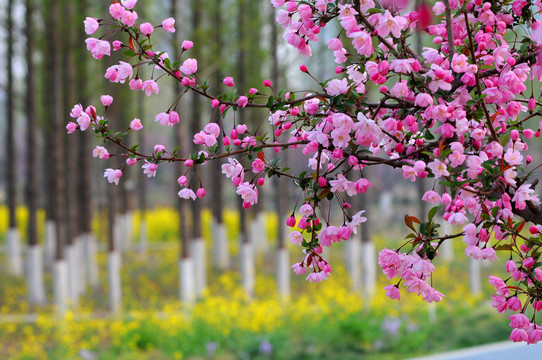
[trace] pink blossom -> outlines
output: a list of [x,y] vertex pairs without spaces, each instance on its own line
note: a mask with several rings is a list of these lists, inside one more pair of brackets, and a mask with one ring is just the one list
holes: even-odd
[[121,4],[126,8],[130,10],[133,9],[137,2],[137,0],[121,0]]
[[322,230],[318,236],[318,237],[320,241],[320,245],[323,246],[330,247],[332,242],[339,242],[340,240],[338,234],[339,236],[339,230],[337,227],[333,226],[328,226]]
[[334,96],[334,95],[345,94],[348,92],[349,88],[348,80],[346,79],[338,80],[340,79],[334,79],[329,82],[328,83],[325,89],[328,94]]
[[76,131],[77,127],[77,125],[73,122],[69,122],[66,126],[67,133],[70,134],[74,133]]
[[134,118],[130,123],[130,128],[135,131],[138,131],[142,129],[143,127],[142,123],[141,123],[140,119]]
[[104,107],[108,107],[112,104],[113,100],[113,97],[109,95],[102,95],[100,98],[101,102]]
[[386,296],[393,300],[400,300],[400,291],[398,287],[394,285],[388,285],[384,287],[384,289],[386,292]]
[[258,202],[258,192],[256,187],[247,182],[245,182],[238,185],[236,192],[236,193],[242,197],[244,203],[247,203],[248,206],[253,205]]
[[191,49],[193,46],[194,45],[192,41],[188,40],[184,40],[182,44],[182,49],[186,51],[187,50]]
[[153,93],[158,94],[159,92],[159,88],[157,83],[153,80],[145,80],[147,81],[143,82],[141,89],[142,90],[144,91],[146,96],[149,96],[153,94]]
[[138,16],[136,12],[132,11],[126,11],[122,14],[121,21],[122,23],[127,26],[130,27],[134,26],[136,21],[138,18]]
[[82,112],[78,118],[77,119],[77,123],[79,124],[81,131],[84,131],[89,127],[91,120],[89,116],[86,112]]
[[124,7],[119,3],[115,3],[111,5],[110,4],[109,11],[110,14],[114,19],[119,20],[126,11]]
[[150,36],[152,33],[153,32],[154,28],[151,23],[145,22],[140,25],[140,29],[141,33],[145,36]]
[[514,342],[527,342],[528,340],[528,336],[524,329],[513,329],[510,335],[510,340]]
[[146,160],[142,167],[144,170],[144,174],[146,174],[149,178],[151,177],[155,177],[158,165],[154,163],[151,163]]
[[102,146],[96,146],[96,147],[93,151],[93,157],[95,158],[99,157],[101,159],[107,159],[110,157],[108,152],[106,148]]
[[168,18],[163,20],[162,24],[161,24],[165,31],[173,33],[175,30],[174,23],[175,25],[175,19],[171,18]]
[[115,169],[107,168],[104,173],[104,177],[106,177],[109,183],[113,183],[116,185],[118,185],[120,179],[123,173],[122,172],[120,169]]
[[85,41],[87,45],[87,48],[95,59],[99,60],[104,56],[102,55],[106,55],[110,56],[111,45],[108,41],[104,41],[93,38],[89,38],[85,40]]
[[237,105],[243,108],[248,104],[248,98],[245,96],[240,96],[237,101]]
[[297,231],[292,231],[289,235],[288,237],[290,242],[295,245],[301,245],[303,241],[303,237],[301,233]]
[[229,87],[233,87],[234,85],[234,81],[232,77],[225,77],[223,81],[224,84]]
[[178,192],[178,196],[181,198],[186,199],[191,199],[195,201],[196,199],[196,195],[193,190],[192,190],[189,188],[183,188]]
[[314,211],[311,205],[309,204],[303,204],[299,210],[301,215],[305,217],[309,217],[313,215]]
[[99,28],[99,24],[96,18],[87,17],[84,21],[85,30],[86,34],[91,35],[95,33],[98,29]]
[[192,58],[190,58],[185,60],[179,70],[186,75],[190,75],[195,73],[196,72],[197,72],[198,67],[197,60]]

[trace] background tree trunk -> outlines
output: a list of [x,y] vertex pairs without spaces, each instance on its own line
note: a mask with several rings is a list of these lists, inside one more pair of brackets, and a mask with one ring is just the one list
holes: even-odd
[[26,109],[27,139],[27,177],[25,193],[28,212],[28,222],[27,279],[28,301],[34,305],[43,305],[46,301],[45,288],[43,274],[44,267],[42,249],[39,244],[37,230],[37,202],[39,181],[37,167],[37,155],[41,152],[37,147],[36,136],[37,124],[35,102],[36,93],[35,86],[35,73],[33,59],[34,51],[33,0],[26,0],[25,3],[26,12],[25,17],[26,23],[25,28],[26,42],[26,65],[27,69],[26,78]]
[[5,147],[6,153],[6,176],[7,194],[8,216],[8,231],[6,237],[6,248],[8,256],[9,266],[10,273],[15,276],[23,276],[23,263],[21,251],[21,242],[16,219],[16,195],[17,191],[16,187],[15,148],[14,139],[15,115],[13,66],[14,50],[13,46],[15,41],[14,36],[13,11],[13,0],[8,0],[6,11],[7,40],[6,73],[7,80],[6,99],[7,120],[6,139]]

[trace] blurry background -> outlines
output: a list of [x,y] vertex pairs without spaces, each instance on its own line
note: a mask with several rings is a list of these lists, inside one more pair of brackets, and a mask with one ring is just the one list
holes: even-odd
[[[353,238],[326,251],[334,271],[329,281],[313,285],[292,274],[290,265],[302,260],[302,253],[287,241],[285,222],[299,196],[288,179],[267,179],[258,205],[242,213],[234,187],[220,174],[220,162],[205,165],[201,178],[208,195],[198,202],[180,201],[176,180],[185,170],[174,164],[159,165],[156,178],[146,178],[140,165],[126,168],[118,186],[110,185],[103,177],[104,168],[120,168],[125,159],[99,160],[91,157],[93,147],[103,145],[113,154],[121,152],[109,144],[102,144],[88,131],[67,136],[65,126],[74,103],[101,108],[99,96],[107,93],[115,98],[107,113],[111,127],[122,131],[137,116],[145,128],[128,140],[130,144],[140,143],[140,152],[150,153],[156,144],[191,152],[192,134],[216,119],[209,102],[187,93],[177,110],[181,116],[181,125],[164,128],[153,120],[157,114],[168,109],[182,89],[165,78],[158,81],[161,93],[150,98],[102,78],[106,68],[123,59],[117,52],[96,62],[85,48],[84,17],[108,18],[109,1],[29,0],[23,1],[1,0],[0,95],[0,132],[4,140],[0,156],[0,358],[108,359],[253,358],[302,359],[401,358],[508,338],[507,320],[492,311],[487,300],[492,291],[486,281],[487,274],[500,271],[501,265],[467,261],[462,254],[464,244],[458,239],[442,248],[432,286],[446,295],[443,302],[435,306],[403,293],[400,303],[385,299],[382,288],[389,283],[377,268],[377,253],[382,247],[397,248],[406,234],[403,219],[406,213],[424,218],[430,208],[419,200],[424,192],[436,186],[432,181],[413,183],[403,180],[400,172],[378,167],[364,174],[373,184],[372,192],[352,199],[352,214],[363,208],[369,220]],[[139,22],[149,21],[156,26],[169,16],[177,18],[174,35],[156,29],[151,38],[155,49],[177,54],[182,40],[189,39],[196,45],[185,56],[198,58],[198,77],[218,84],[226,76],[234,77],[239,94],[254,86],[264,92],[262,81],[270,78],[274,89],[318,90],[318,84],[297,69],[304,62],[313,76],[321,81],[334,75],[335,62],[324,42],[340,33],[331,24],[324,28],[309,60],[301,58],[283,42],[270,1],[238,0],[138,1]],[[236,121],[269,132],[268,113],[249,109],[235,113]],[[268,159],[279,158],[298,175],[308,162],[300,152],[276,153],[266,152]],[[414,40],[419,48],[424,40],[422,32]],[[151,67],[139,75],[143,79],[149,79]],[[224,121],[234,124],[231,111]],[[443,223],[444,232],[454,231]],[[214,95],[227,89],[212,89]],[[408,6],[424,6],[421,1]]]

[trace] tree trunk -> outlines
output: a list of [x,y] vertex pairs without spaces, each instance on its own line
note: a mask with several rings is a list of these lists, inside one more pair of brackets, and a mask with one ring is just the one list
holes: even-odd
[[[195,280],[195,289],[197,297],[201,297],[206,286],[206,257],[205,244],[202,235],[201,229],[202,225],[201,221],[202,203],[201,199],[191,203],[192,217],[192,229],[190,251],[194,262]],[[190,134],[195,134],[201,130],[202,106],[200,96],[194,93],[192,95],[192,116]],[[195,31],[193,37],[196,43],[201,43],[199,34],[196,30],[200,28],[201,24],[201,4],[197,1],[193,1],[192,6],[192,27]],[[202,169],[195,166],[193,170],[198,172],[193,179],[193,190],[196,191],[201,184],[197,179],[203,179]],[[200,46],[195,46],[193,55],[196,59],[201,59]],[[192,152],[199,150],[192,145]]]
[[[225,270],[230,266],[229,251],[225,225],[223,219],[223,211],[224,207],[223,194],[223,177],[217,174],[221,174],[221,163],[215,160],[212,164],[212,173],[217,175],[216,181],[211,182],[211,193],[213,201],[211,202],[212,212],[213,266],[221,270]],[[221,84],[223,77],[221,70],[222,66],[222,58],[223,39],[222,34],[223,30],[222,15],[222,0],[214,0],[213,4],[214,6],[213,12],[214,36],[213,53],[217,63],[217,69],[214,76],[215,80],[217,93],[222,93],[222,88]],[[219,110],[215,109],[213,115],[213,122],[221,125],[222,121],[222,117]],[[222,136],[218,137],[218,149],[222,148],[221,144]]]
[[15,150],[14,137],[15,109],[14,100],[15,96],[14,92],[13,63],[14,54],[13,47],[15,40],[13,34],[14,30],[13,19],[13,0],[8,0],[6,12],[7,40],[7,55],[6,63],[7,67],[6,71],[7,81],[6,98],[7,118],[6,141],[5,145],[6,153],[6,175],[7,193],[8,215],[8,230],[6,238],[6,248],[8,256],[9,266],[10,273],[15,276],[23,276],[23,271],[20,238],[16,220],[16,185]]
[[33,0],[26,0],[25,3],[26,12],[25,17],[26,23],[25,32],[27,44],[26,53],[26,64],[27,68],[26,79],[26,113],[27,117],[26,121],[27,125],[27,165],[26,202],[28,210],[28,229],[27,272],[27,285],[29,302],[34,305],[42,305],[46,303],[45,289],[43,277],[44,264],[43,263],[42,250],[38,243],[37,224],[37,203],[39,180],[37,176],[37,154],[41,152],[36,147],[36,130],[37,126],[35,105],[34,101],[35,97],[35,89],[33,56],[34,52],[33,4]]
[[[374,296],[376,292],[376,276],[377,278],[376,252],[374,242],[372,241],[370,228],[371,224],[369,217],[366,222],[360,225],[361,241],[361,247],[362,281],[363,293],[366,298],[370,298]],[[360,208],[367,211],[369,214],[369,205],[370,201],[365,194],[360,196]]]
[[51,106],[47,123],[51,125],[51,132],[52,140],[49,159],[52,166],[51,181],[53,186],[50,190],[52,194],[56,232],[55,277],[54,276],[55,301],[60,314],[65,311],[68,292],[67,271],[64,250],[64,246],[66,242],[66,215],[65,180],[63,174],[65,174],[64,161],[65,157],[64,146],[65,133],[64,122],[65,117],[62,113],[62,68],[59,45],[61,44],[59,24],[60,24],[60,9],[57,1],[50,1],[45,8],[49,10],[46,16],[46,36],[48,43],[49,55],[47,59],[47,68],[50,78],[47,84],[46,100]]

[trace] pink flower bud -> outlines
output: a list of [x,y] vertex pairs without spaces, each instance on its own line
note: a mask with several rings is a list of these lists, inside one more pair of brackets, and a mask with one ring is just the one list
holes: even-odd
[[379,91],[383,93],[387,93],[389,91],[387,86],[381,86],[379,89]]
[[339,148],[335,149],[334,148],[332,155],[334,159],[341,159],[343,157],[343,153],[342,149],[337,149]]
[[296,107],[290,110],[290,114],[293,116],[297,116],[298,115],[300,110],[298,109],[300,108]]
[[300,67],[300,71],[305,72],[303,73],[308,73],[308,69],[307,69],[306,65],[302,64]]
[[131,129],[135,131],[138,131],[142,129],[143,127],[142,123],[141,123],[140,119],[135,118],[135,119],[131,121],[130,126]]
[[529,155],[527,155],[526,158],[526,164],[530,164],[532,161],[532,157]]
[[205,197],[206,193],[205,189],[202,187],[200,187],[196,192],[197,197],[201,198]]
[[358,160],[357,157],[351,155],[351,156],[348,157],[348,162],[350,166],[356,166],[358,164]]
[[186,176],[183,175],[181,176],[177,179],[178,184],[181,186],[185,186],[187,184],[187,180]]
[[250,88],[249,91],[249,95],[253,95],[257,93],[258,91],[258,89],[256,88]]
[[516,131],[515,129],[510,132],[510,136],[513,141],[517,141],[518,139],[519,134],[517,130]]
[[324,188],[327,187],[328,184],[327,179],[323,177],[319,177],[318,179],[318,183],[320,187]]
[[294,227],[296,223],[296,219],[294,215],[291,215],[291,216],[287,218],[286,223],[287,226],[290,227]]
[[245,96],[240,96],[237,101],[237,105],[243,108],[248,104],[248,98]]
[[341,74],[344,70],[344,68],[340,66],[337,66],[335,69],[335,73],[337,74]]
[[189,40],[184,40],[182,44],[182,49],[184,50],[188,50],[192,48],[193,46],[193,42]]
[[223,145],[225,146],[229,146],[230,144],[230,138],[226,136],[225,135],[222,139]]
[[266,87],[271,87],[271,81],[269,79],[265,79],[263,82],[263,86]]
[[243,142],[239,139],[235,139],[233,142],[234,145],[236,146],[240,146],[242,143]]
[[69,134],[71,134],[76,131],[78,125],[73,122],[69,122],[66,126],[67,132]]
[[509,57],[507,60],[508,65],[513,66],[516,64],[516,61],[514,57]]
[[533,235],[539,234],[537,233],[539,232],[537,227],[536,226],[533,226],[529,227],[529,232]]
[[528,109],[531,110],[531,111],[535,109],[536,103],[535,99],[532,97],[531,97],[528,102]]
[[194,163],[194,161],[190,159],[186,160],[185,159],[184,165],[187,167],[189,167],[193,165]]
[[234,81],[232,77],[225,77],[223,81],[224,84],[229,87],[233,87],[234,85]]
[[243,134],[246,133],[247,129],[247,126],[244,124],[238,124],[236,128],[239,134]]
[[149,36],[151,35],[154,29],[154,28],[151,23],[146,22],[140,25],[140,30],[143,35],[148,37]]
[[135,165],[137,163],[137,159],[133,158],[127,158],[126,160],[126,164],[130,166]]
[[231,130],[230,135],[231,139],[235,139],[234,140],[238,138],[238,133],[237,128],[236,130],[235,128]]
[[257,181],[257,183],[260,187],[261,186],[265,183],[265,178],[261,177],[263,178],[259,178]]
[[299,219],[298,227],[303,230],[304,229],[306,229],[309,225],[309,224],[306,219],[305,217],[301,217],[300,221]]

